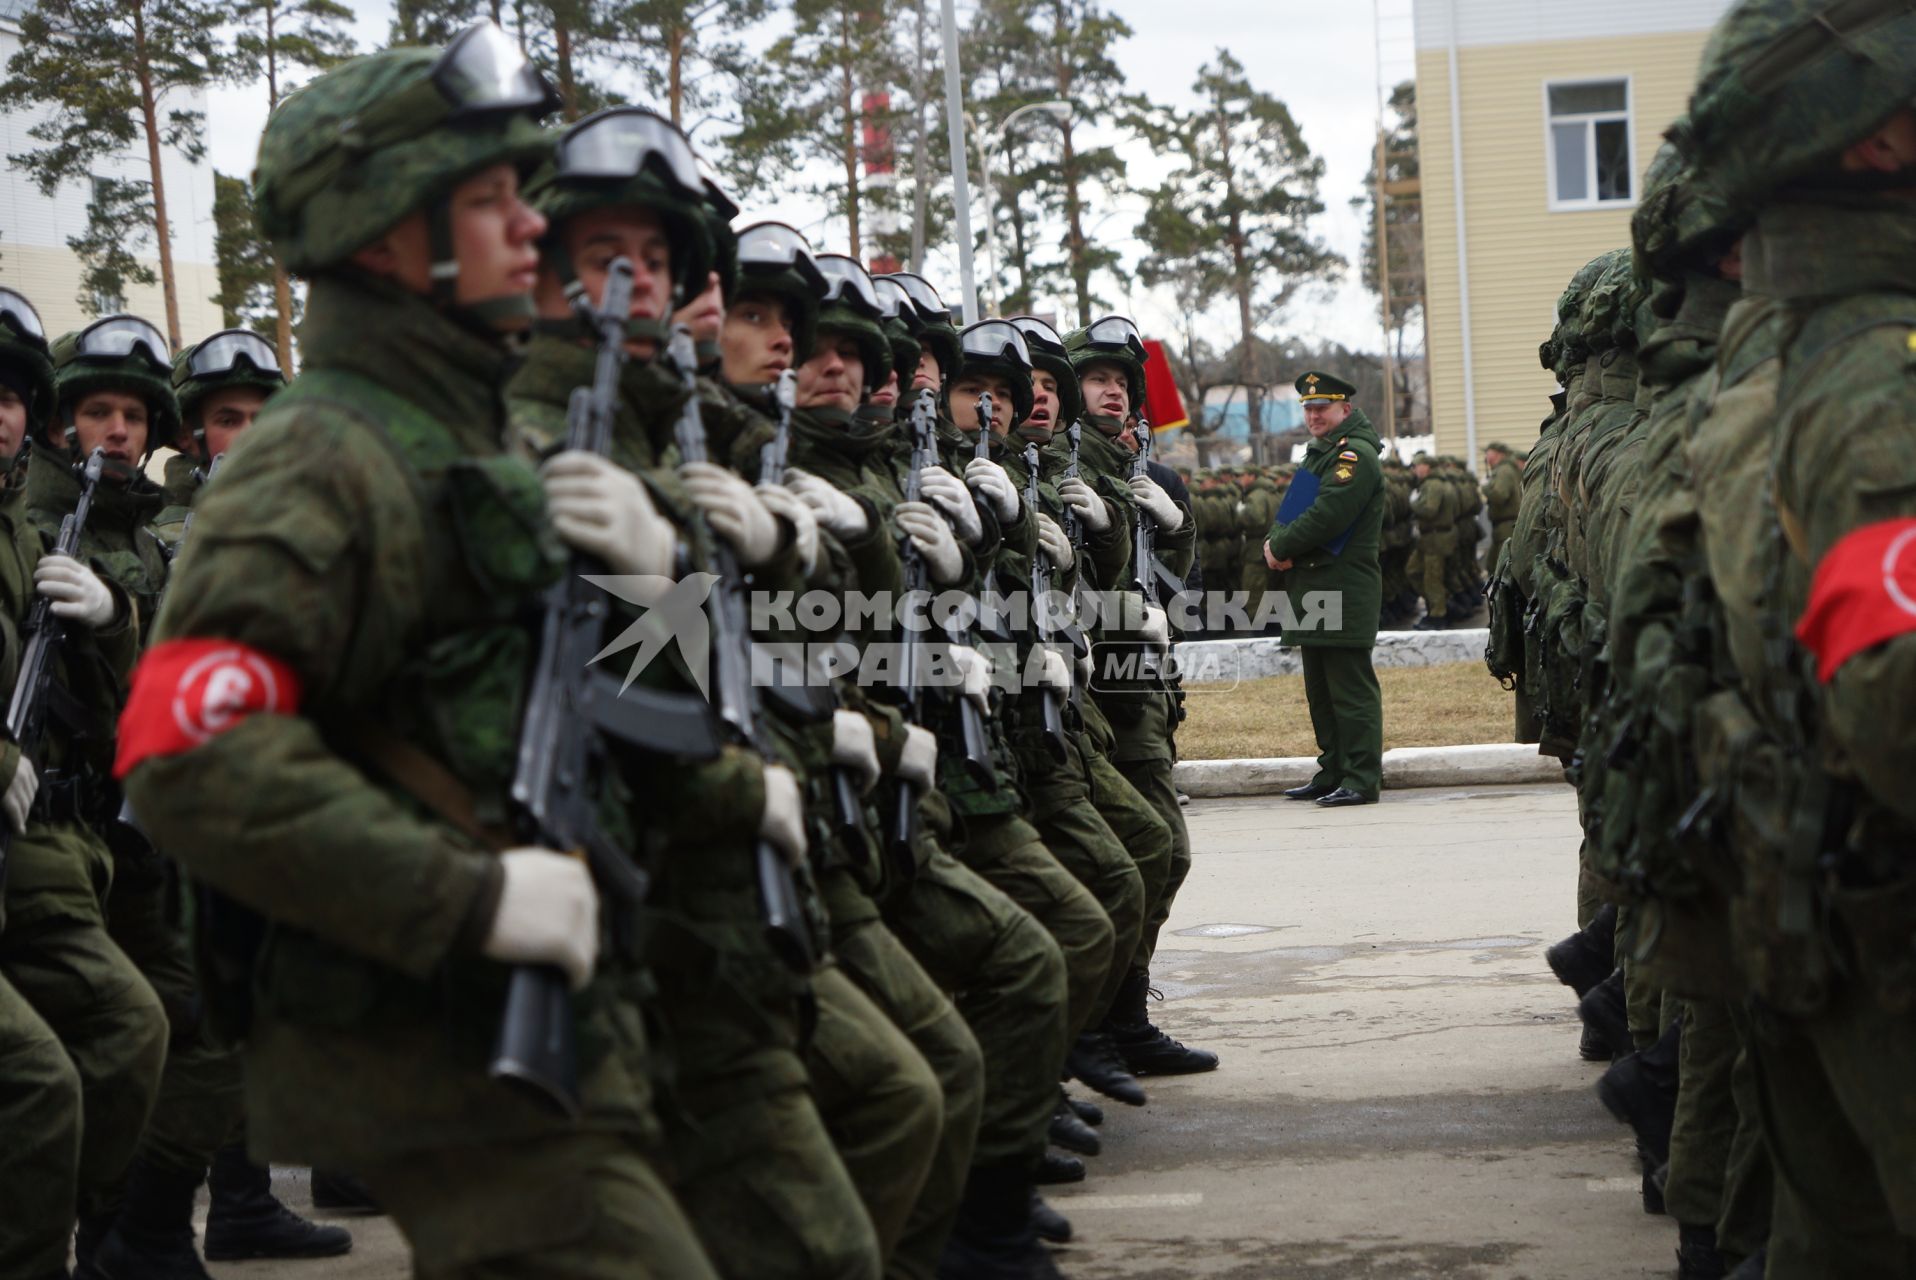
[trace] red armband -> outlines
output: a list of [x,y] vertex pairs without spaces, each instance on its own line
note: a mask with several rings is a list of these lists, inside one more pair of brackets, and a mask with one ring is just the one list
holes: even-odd
[[1808,605],[1795,629],[1796,638],[1817,658],[1819,679],[1827,684],[1844,662],[1856,654],[1916,628],[1916,518],[1903,518],[1874,523],[1852,531],[1832,546],[1815,569]]
[[119,720],[114,778],[122,779],[148,757],[176,754],[194,748],[255,714],[292,714],[298,710],[300,684],[292,668],[281,660],[233,641],[197,638],[159,643],[142,656],[134,671],[129,701]]

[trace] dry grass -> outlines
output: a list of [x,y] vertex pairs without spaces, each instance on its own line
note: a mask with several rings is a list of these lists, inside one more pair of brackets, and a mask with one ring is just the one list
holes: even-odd
[[[1479,662],[1460,662],[1431,667],[1378,669],[1383,698],[1385,748],[1507,742],[1513,737],[1513,695],[1502,689]],[[1178,754],[1185,759],[1221,759],[1317,755],[1300,675],[1251,680],[1228,690],[1223,685],[1195,685],[1187,687],[1187,718],[1177,731]]]

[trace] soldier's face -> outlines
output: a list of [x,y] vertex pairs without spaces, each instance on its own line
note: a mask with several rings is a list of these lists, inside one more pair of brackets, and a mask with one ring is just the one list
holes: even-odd
[[[533,293],[538,277],[537,240],[548,227],[545,218],[520,198],[518,173],[511,165],[502,163],[480,171],[454,187],[449,199],[453,253],[459,269],[453,293],[458,304],[469,305]],[[353,262],[377,275],[393,279],[409,291],[428,296],[432,290],[432,251],[425,212],[413,213],[354,255]]]
[[1002,436],[1008,432],[1013,411],[1012,391],[1008,382],[999,377],[977,374],[965,374],[955,381],[950,391],[951,409],[954,423],[964,431],[976,432],[980,425],[978,406],[981,395],[990,394],[993,402],[993,435]]
[[706,288],[693,300],[674,314],[674,323],[687,326],[696,342],[716,342],[719,338],[724,316],[723,292],[720,275],[716,271],[708,273]]
[[24,442],[27,424],[27,405],[11,387],[0,385],[0,457],[12,457],[17,455]]
[[740,298],[725,315],[720,333],[720,342],[724,379],[737,385],[754,385],[771,382],[792,366],[794,343],[791,320],[783,299],[759,295]]
[[1111,418],[1124,419],[1130,414],[1129,385],[1122,367],[1114,363],[1097,362],[1089,365],[1080,375],[1080,390],[1087,412]]
[[928,346],[921,351],[919,362],[915,371],[911,388],[914,393],[925,390],[937,391],[942,387],[943,375],[936,356]]
[[1315,401],[1306,403],[1303,407],[1305,424],[1312,437],[1323,437],[1340,426],[1349,415],[1351,407],[1347,401]]
[[894,368],[888,374],[885,382],[869,395],[869,403],[880,406],[895,406],[899,398],[899,381],[897,372]]
[[[137,467],[145,454],[149,428],[148,406],[140,397],[118,392],[95,392],[82,397],[73,407],[71,415],[74,451],[81,457],[89,456],[95,448],[103,448],[109,461]],[[53,435],[56,444],[63,443],[65,435],[56,424]]]
[[201,403],[200,413],[205,445],[205,455],[208,460],[219,457],[233,445],[241,433],[253,423],[267,399],[266,392],[256,388],[245,387],[220,390],[206,397]]
[[857,341],[849,336],[826,333],[819,335],[814,354],[798,369],[797,406],[803,408],[824,408],[848,411],[856,409],[862,399],[864,387],[864,372],[862,356]]
[[1413,472],[1419,481],[1427,479],[1432,469],[1430,464],[1426,463],[1413,464]]
[[1033,408],[1023,426],[1048,433],[1056,430],[1060,402],[1057,380],[1054,375],[1042,370],[1033,370]]
[[[671,250],[665,227],[651,210],[633,206],[616,206],[586,211],[569,219],[563,231],[577,277],[595,303],[601,296],[612,262],[625,257],[633,266],[633,289],[629,318],[658,321],[668,315],[672,297]],[[561,318],[572,313],[556,271],[541,272],[537,300],[540,313],[550,318]],[[650,339],[631,339],[626,344],[629,353],[640,360],[655,357],[659,343]]]
[[1483,463],[1486,470],[1494,469],[1503,459],[1505,455],[1495,450],[1486,450],[1483,456]]

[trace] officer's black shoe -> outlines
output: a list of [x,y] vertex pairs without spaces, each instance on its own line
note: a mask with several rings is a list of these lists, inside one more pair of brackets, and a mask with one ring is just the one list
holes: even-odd
[[314,1167],[311,1172],[311,1190],[315,1208],[337,1213],[382,1214],[386,1212],[363,1182],[352,1174]]
[[1085,1156],[1095,1156],[1101,1153],[1101,1138],[1075,1111],[1061,1091],[1060,1099],[1049,1125],[1049,1139],[1053,1144]]
[[1604,1034],[1588,1024],[1584,1024],[1581,1029],[1579,1044],[1579,1057],[1586,1062],[1611,1062],[1613,1058],[1609,1042]]
[[1047,1150],[1041,1158],[1034,1172],[1033,1181],[1039,1185],[1057,1185],[1081,1182],[1086,1178],[1086,1167],[1081,1159],[1075,1156],[1059,1154]]
[[1639,1144],[1635,1151],[1643,1172],[1641,1177],[1640,1192],[1643,1211],[1648,1215],[1663,1216],[1667,1213],[1664,1188],[1667,1179],[1667,1164],[1657,1164],[1652,1154]]
[[1377,802],[1376,798],[1368,797],[1347,788],[1340,787],[1315,800],[1315,804],[1319,807],[1331,808],[1373,804]]
[[1104,1111],[1100,1105],[1091,1100],[1067,1096],[1067,1100],[1072,1109],[1084,1123],[1095,1128],[1104,1124]]
[[1140,971],[1128,975],[1120,988],[1106,1024],[1119,1055],[1133,1075],[1195,1074],[1216,1069],[1219,1063],[1218,1055],[1209,1051],[1190,1048],[1166,1035],[1151,1022],[1148,1013],[1148,1000],[1152,995],[1162,996],[1150,988],[1148,973]]
[[1677,1252],[1679,1280],[1724,1280],[1727,1268],[1716,1247],[1716,1234],[1713,1225],[1679,1224],[1679,1246]]
[[1031,1221],[1033,1229],[1040,1239],[1057,1244],[1068,1243],[1072,1237],[1072,1226],[1069,1220],[1049,1205],[1034,1188],[1031,1194]]
[[1579,1002],[1578,1012],[1586,1028],[1592,1031],[1607,1046],[1612,1060],[1634,1051],[1634,1044],[1629,1034],[1627,1004],[1620,968],[1590,990]]
[[137,1157],[128,1169],[123,1204],[113,1225],[93,1252],[89,1274],[104,1280],[211,1280],[196,1250],[192,1221],[194,1202],[203,1174],[163,1170]]
[[971,1169],[953,1230],[940,1259],[936,1274],[939,1280],[1063,1280],[1034,1227],[1032,1180],[1023,1166],[985,1165]]
[[1442,616],[1434,617],[1427,615],[1412,626],[1413,631],[1439,631],[1449,629],[1447,619]]
[[1068,1073],[1099,1093],[1132,1106],[1143,1106],[1146,1101],[1146,1095],[1136,1079],[1125,1067],[1108,1034],[1098,1031],[1087,1031],[1078,1036],[1067,1057],[1065,1066]]
[[314,1223],[291,1211],[272,1194],[270,1171],[266,1166],[255,1164],[248,1158],[242,1141],[225,1145],[216,1155],[209,1176],[210,1204],[203,1248],[208,1261],[231,1261],[260,1258],[310,1258],[338,1256],[352,1249],[352,1235],[343,1227]]
[[1334,786],[1314,782],[1288,789],[1282,792],[1285,799],[1297,801],[1315,800],[1336,790]]
[[1607,1109],[1619,1120],[1632,1126],[1640,1152],[1647,1153],[1646,1171],[1653,1171],[1667,1160],[1678,1092],[1678,1059],[1680,1048],[1680,1023],[1673,1023],[1652,1047],[1620,1058],[1605,1072],[1598,1085],[1599,1096]]
[[1727,1280],[1763,1280],[1766,1271],[1767,1249],[1761,1247],[1758,1251],[1748,1257],[1729,1273]]
[[1614,941],[1616,910],[1614,905],[1606,904],[1587,926],[1547,949],[1546,960],[1553,973],[1566,985],[1570,986],[1580,999],[1615,970]]

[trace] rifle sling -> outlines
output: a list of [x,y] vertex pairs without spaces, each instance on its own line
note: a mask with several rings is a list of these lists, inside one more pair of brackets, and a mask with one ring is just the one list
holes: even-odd
[[444,822],[490,852],[499,853],[517,843],[505,829],[480,820],[472,792],[435,757],[366,719],[351,721],[345,728],[344,739],[365,761],[375,766],[383,776]]

